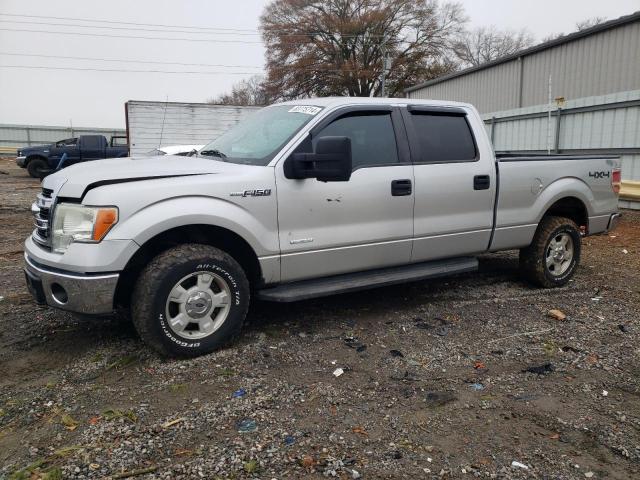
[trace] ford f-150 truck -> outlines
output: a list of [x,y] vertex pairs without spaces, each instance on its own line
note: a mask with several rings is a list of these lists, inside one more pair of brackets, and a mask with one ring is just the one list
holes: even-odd
[[43,178],[55,170],[81,162],[100,159],[126,157],[129,152],[125,137],[113,136],[109,142],[101,135],[81,135],[83,136],[61,140],[53,144],[25,147],[18,149],[16,161],[17,165],[26,169],[33,178]]
[[212,351],[236,336],[243,326],[251,298],[287,302],[476,270],[478,254],[519,248],[521,270],[527,280],[541,287],[564,286],[578,269],[582,236],[613,230],[618,220],[619,160],[614,156],[495,156],[478,112],[469,104],[406,99],[319,98],[275,104],[258,111],[209,144],[188,161],[176,156],[129,158],[74,165],[47,177],[32,209],[36,228],[26,241],[25,270],[28,287],[39,303],[84,314],[105,314],[121,308],[129,314],[142,339],[164,355],[193,356]]

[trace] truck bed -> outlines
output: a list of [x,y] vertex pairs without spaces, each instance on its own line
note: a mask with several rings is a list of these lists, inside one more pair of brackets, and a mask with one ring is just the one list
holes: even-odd
[[582,155],[570,154],[558,154],[536,153],[527,153],[495,152],[496,159],[500,162],[527,161],[546,161],[569,160],[609,159],[615,159],[620,157],[617,155],[609,155],[587,154]]

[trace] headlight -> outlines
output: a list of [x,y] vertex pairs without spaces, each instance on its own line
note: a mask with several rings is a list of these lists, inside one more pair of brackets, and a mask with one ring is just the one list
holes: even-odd
[[54,252],[63,253],[72,242],[79,242],[96,243],[101,241],[111,228],[118,220],[118,209],[114,207],[90,207],[76,204],[60,203],[55,209],[52,233],[52,248]]

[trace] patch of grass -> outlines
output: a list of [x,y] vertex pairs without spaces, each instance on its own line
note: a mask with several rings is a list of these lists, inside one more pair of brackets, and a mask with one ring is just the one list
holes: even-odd
[[31,464],[27,466],[22,469],[16,471],[9,475],[8,480],[29,480],[32,476],[33,472],[38,469],[46,463],[46,460],[43,458],[37,460]]
[[251,474],[256,473],[259,469],[259,465],[257,461],[255,460],[251,460],[249,461],[248,461],[243,464],[243,468],[246,473]]
[[104,359],[104,355],[102,353],[98,352],[89,360],[92,362],[99,362],[103,360]]
[[83,449],[83,447],[79,446],[66,446],[68,447],[63,447],[59,449],[54,452],[54,455],[62,458],[67,457],[77,451]]
[[121,368],[132,364],[138,361],[139,357],[136,355],[126,355],[107,365],[106,370]]
[[218,373],[219,375],[229,377],[236,375],[235,371],[229,368],[223,368],[218,371]]
[[176,393],[184,391],[187,389],[187,384],[172,384],[169,386],[169,390],[173,393]]
[[112,420],[122,418],[128,419],[131,423],[136,423],[138,419],[137,415],[131,410],[126,410],[124,411],[116,409],[107,409],[101,413],[105,420]]

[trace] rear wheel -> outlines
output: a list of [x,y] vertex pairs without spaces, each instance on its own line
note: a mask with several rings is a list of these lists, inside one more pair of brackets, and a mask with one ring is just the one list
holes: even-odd
[[531,245],[520,250],[520,267],[524,277],[532,283],[547,288],[562,286],[566,284],[574,274],[579,263],[581,250],[581,237],[578,227],[572,220],[562,217],[549,216],[544,218],[539,225]]
[[231,256],[214,247],[196,244],[185,244],[173,248],[157,256],[142,272],[136,283],[132,297],[131,308],[133,322],[142,339],[161,354],[170,356],[193,357],[214,351],[229,342],[239,334],[245,320],[249,304],[249,283],[243,270]]
[[44,159],[40,158],[34,158],[28,162],[27,167],[28,172],[31,177],[36,178],[43,179],[49,172],[48,164]]

